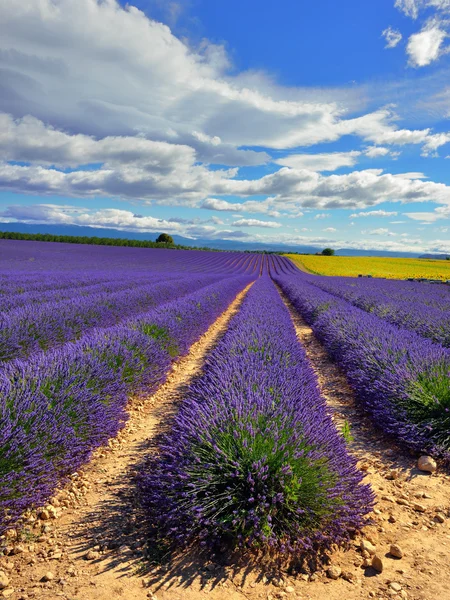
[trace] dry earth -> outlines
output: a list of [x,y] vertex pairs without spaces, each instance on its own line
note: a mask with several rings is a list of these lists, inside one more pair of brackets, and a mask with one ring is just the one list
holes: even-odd
[[[108,446],[96,452],[92,460],[38,515],[31,514],[21,532],[10,531],[6,540],[0,540],[5,555],[0,555],[0,583],[1,596],[15,600],[34,598],[49,600],[107,600],[118,599],[199,600],[206,596],[214,600],[291,598],[295,600],[354,600],[362,598],[386,599],[393,597],[415,600],[450,600],[450,585],[448,577],[450,538],[450,477],[442,473],[428,475],[416,469],[416,459],[408,456],[377,432],[355,405],[353,394],[344,377],[330,360],[308,326],[291,310],[295,327],[313,365],[338,427],[348,421],[353,437],[350,448],[377,495],[374,523],[346,551],[338,550],[330,557],[330,563],[314,573],[275,573],[249,567],[231,567],[220,557],[207,557],[186,553],[176,557],[155,556],[155,549],[146,546],[145,527],[135,501],[135,484],[133,477],[168,415],[174,411],[187,386],[201,371],[205,356],[223,334],[230,319],[240,306],[248,287],[185,356],[175,364],[165,384],[152,397],[135,399],[130,404],[130,418],[126,428]],[[373,569],[371,552],[375,552],[383,564],[382,574]],[[401,559],[388,554],[392,544],[397,544],[404,555]],[[361,551],[360,540],[365,540],[368,551]],[[337,568],[327,573],[329,565]]]

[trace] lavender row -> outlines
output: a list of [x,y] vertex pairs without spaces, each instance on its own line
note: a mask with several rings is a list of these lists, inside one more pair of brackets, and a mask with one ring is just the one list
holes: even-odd
[[303,553],[328,548],[333,544],[346,541],[353,532],[364,525],[366,514],[371,510],[373,499],[369,487],[361,484],[362,478],[332,422],[311,367],[297,339],[289,314],[273,284],[267,276],[263,276],[252,287],[221,341],[208,357],[203,374],[190,388],[168,433],[162,437],[158,454],[151,456],[142,473],[140,485],[142,501],[157,538],[161,541],[183,546],[195,542],[210,546],[228,544],[268,551]]
[[4,273],[0,275],[0,300],[19,298],[26,293],[45,293],[54,290],[62,290],[76,286],[81,288],[90,285],[114,281],[118,276],[110,273],[98,273],[86,275],[85,272],[73,274],[69,276],[62,273],[56,273],[49,271],[30,274],[15,274],[11,277],[11,273]]
[[160,304],[192,292],[224,277],[216,275],[195,275],[174,281],[162,282],[113,293],[103,292],[87,297],[75,297],[58,302],[48,302],[42,305],[28,305],[0,316],[0,361],[7,361],[16,358],[24,358],[36,352],[45,351],[55,346],[78,339],[89,329],[96,327],[110,327],[129,317],[148,310]]
[[359,400],[371,416],[376,425],[413,450],[450,458],[450,351],[410,331],[398,327],[308,283],[308,278],[299,274],[294,276],[273,276],[276,281],[299,312],[312,327],[315,334],[345,373]]
[[346,300],[361,309],[374,314],[398,326],[409,329],[446,347],[450,347],[450,293],[442,286],[433,286],[421,283],[408,283],[407,287],[400,282],[378,280],[375,285],[372,281],[368,284],[354,279],[349,282],[341,278],[326,278],[312,277],[307,280],[321,289]]
[[233,299],[250,281],[249,277],[242,276],[223,280],[115,327],[90,332],[78,341],[33,357],[28,361],[17,360],[8,364],[0,374],[0,533],[13,524],[26,508],[43,505],[61,481],[88,460],[93,450],[115,435],[127,419],[126,406],[128,397],[141,391],[151,392],[164,380],[173,359],[185,353],[193,342],[206,330],[227,307]]
[[150,283],[155,284],[166,281],[177,279],[177,274],[171,273],[165,275],[158,273],[150,278],[148,275],[144,278],[135,275],[121,274],[120,278],[116,277],[113,281],[108,280],[84,285],[80,285],[78,279],[72,280],[72,285],[68,285],[62,288],[58,287],[43,291],[36,291],[26,292],[19,295],[13,294],[6,296],[0,296],[0,312],[8,312],[24,306],[31,305],[36,306],[50,302],[60,302],[64,300],[69,300],[75,296],[80,298],[92,296],[101,293],[112,293],[127,289],[128,290],[147,285]]

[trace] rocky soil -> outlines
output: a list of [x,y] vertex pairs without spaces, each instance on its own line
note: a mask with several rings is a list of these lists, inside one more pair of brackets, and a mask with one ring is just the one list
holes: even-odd
[[433,473],[417,469],[417,458],[406,454],[375,430],[355,404],[353,394],[345,379],[314,337],[310,328],[292,311],[298,337],[305,346],[338,427],[348,422],[353,440],[348,444],[378,498],[372,523],[346,550],[336,550],[316,572],[295,572],[251,567],[245,564],[231,566],[224,557],[183,553],[178,556],[163,556],[146,543],[145,525],[135,500],[135,475],[143,458],[151,450],[154,438],[183,395],[187,385],[200,373],[205,356],[224,331],[245,295],[245,290],[209,330],[173,368],[166,383],[151,397],[134,399],[130,404],[130,419],[125,429],[108,446],[96,452],[91,462],[81,471],[72,475],[70,481],[45,508],[25,516],[23,526],[0,539],[0,597],[16,600],[40,599],[91,600],[133,599],[174,600],[198,600],[207,596],[214,600],[243,599],[341,600],[402,598],[412,600],[450,600],[450,581],[448,577],[450,541],[450,477],[440,469]]

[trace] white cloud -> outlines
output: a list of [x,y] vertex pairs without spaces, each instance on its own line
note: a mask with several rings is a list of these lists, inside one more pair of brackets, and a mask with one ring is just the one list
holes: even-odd
[[346,117],[353,92],[334,92],[335,101],[330,101],[333,91],[282,88],[263,75],[233,74],[229,69],[229,60],[223,47],[206,42],[194,49],[175,37],[167,26],[152,20],[134,6],[121,7],[115,0],[24,0],[20,2],[0,0],[0,65],[3,69],[0,85],[0,110],[20,119],[29,114],[59,130],[101,138],[131,137],[140,134],[145,138],[194,148],[198,160],[230,166],[264,164],[269,160],[267,153],[241,149],[240,145],[281,149],[309,146],[319,142],[334,141],[347,134],[361,135],[364,139],[378,143],[421,143],[427,134],[396,129],[388,111],[380,111],[354,119]]
[[159,232],[163,231],[173,234],[178,234],[189,238],[224,239],[245,239],[249,235],[243,232],[216,228],[203,222],[194,222],[190,220],[178,219],[160,219],[149,216],[139,215],[127,210],[113,209],[100,209],[96,210],[66,205],[36,204],[31,206],[21,205],[11,205],[4,211],[0,213],[0,218],[7,222],[44,223],[85,226],[97,228],[114,228],[122,231],[145,232]]
[[364,152],[365,155],[371,158],[375,158],[385,156],[389,153],[389,149],[381,146],[370,146],[365,149]]
[[349,218],[373,217],[386,217],[397,216],[398,212],[390,212],[382,210],[377,210],[373,211],[363,212],[358,213],[354,213],[349,216]]
[[423,9],[432,8],[438,9],[436,10],[444,12],[450,11],[450,0],[395,0],[395,7],[402,11],[405,15],[415,19],[419,16],[419,12]]
[[243,213],[241,212],[267,214],[276,217],[280,216],[279,211],[274,209],[274,203],[272,199],[269,199],[262,201],[230,202],[225,200],[214,198],[207,198],[200,203],[200,208],[222,212]]
[[402,39],[402,34],[398,30],[391,28],[393,27],[389,27],[382,31],[382,36],[385,38],[386,42],[385,48],[389,49],[394,48],[399,44]]
[[350,166],[354,166],[361,153],[358,151],[352,151],[348,152],[321,153],[313,154],[292,154],[276,160],[274,162],[280,165],[298,169],[309,169],[315,171],[333,171],[341,167]]
[[165,172],[178,168],[188,168],[195,163],[196,158],[194,148],[184,145],[149,140],[141,137],[129,136],[109,136],[99,140],[83,134],[71,135],[56,129],[29,115],[21,119],[14,120],[11,115],[0,114],[0,151],[4,159],[10,161],[20,161],[60,167],[75,167],[92,163],[100,163],[109,168],[130,164],[139,165],[150,171]]
[[240,219],[240,220],[233,222],[231,226],[238,227],[252,227],[273,228],[279,228],[283,226],[280,223],[272,221],[263,221],[255,219]]
[[393,236],[398,235],[392,232],[391,232],[386,228],[377,228],[377,229],[361,232],[363,233],[371,235],[388,236]]
[[329,227],[322,230],[325,232],[336,232],[337,230],[338,229],[331,227]]
[[446,144],[450,142],[450,133],[441,133],[437,134],[429,135],[423,147],[422,152],[422,156],[428,156],[429,154],[436,155],[437,149]]
[[[244,212],[266,214],[277,217],[281,212],[296,213],[301,209],[366,208],[389,201],[407,203],[428,201],[446,205],[450,205],[450,188],[444,184],[416,179],[420,174],[391,175],[379,169],[356,171],[343,175],[324,176],[311,171],[283,168],[276,172],[254,180],[235,179],[236,171],[209,171],[198,165],[182,172],[183,177],[175,170],[169,174],[154,173],[135,166],[126,166],[119,169],[80,170],[69,172],[64,172],[48,168],[0,163],[0,188],[23,193],[37,193],[43,195],[57,195],[71,197],[95,197],[102,196],[136,200],[148,203],[155,201],[165,204],[181,204],[200,207],[212,210],[240,213]],[[246,200],[242,202],[230,202],[216,197],[221,195],[245,198],[257,195],[268,196],[265,200]]]
[[395,7],[402,11],[405,15],[415,19],[418,17],[419,12],[419,8],[422,3],[422,0],[395,0]]
[[417,67],[423,67],[428,65],[437,60],[443,52],[442,45],[448,34],[441,27],[439,22],[434,21],[426,26],[423,30],[418,33],[411,35],[408,42],[406,51],[408,55],[410,65]]
[[316,215],[315,215],[314,219],[316,220],[320,219],[329,218],[331,215],[327,213],[320,213]]
[[63,206],[48,204],[38,204],[30,206],[14,205],[9,207],[0,214],[3,219],[16,220],[24,222],[34,222],[58,224],[73,224],[94,227],[112,227],[132,231],[159,231],[163,229],[171,233],[178,233],[184,228],[179,224],[148,216],[136,215],[130,211],[114,209],[91,210],[86,208],[81,208],[70,206]]

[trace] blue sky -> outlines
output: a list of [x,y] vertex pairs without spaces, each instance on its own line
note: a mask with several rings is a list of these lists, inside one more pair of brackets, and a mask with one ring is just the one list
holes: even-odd
[[193,238],[231,239],[384,250],[450,252],[450,0],[380,0],[376,2],[318,0],[314,2],[253,0],[135,0],[123,4],[113,0],[0,0],[0,220],[7,222],[73,224],[146,232],[166,231]]

